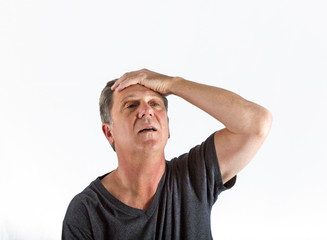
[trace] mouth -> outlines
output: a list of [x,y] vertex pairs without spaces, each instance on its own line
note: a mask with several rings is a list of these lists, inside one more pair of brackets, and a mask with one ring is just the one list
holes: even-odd
[[149,132],[153,132],[157,131],[157,129],[153,127],[146,127],[142,129],[137,133]]

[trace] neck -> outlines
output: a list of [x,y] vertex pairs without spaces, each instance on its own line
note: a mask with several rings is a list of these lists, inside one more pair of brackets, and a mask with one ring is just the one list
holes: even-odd
[[145,191],[149,191],[153,188],[156,190],[158,184],[165,170],[165,158],[163,153],[159,154],[153,154],[147,155],[143,154],[140,156],[133,156],[133,158],[128,158],[128,159],[118,155],[118,159],[119,163],[116,172],[116,176],[120,183],[124,188],[128,189],[133,192],[137,193],[141,193]]
[[112,188],[107,188],[113,195],[126,204],[132,207],[142,209],[147,209],[150,205],[154,196],[161,178],[164,174],[166,162],[165,161],[164,153],[158,154],[144,155],[139,157],[135,156],[132,158],[126,158],[117,151],[118,161],[118,168],[111,174],[111,186],[115,186]]

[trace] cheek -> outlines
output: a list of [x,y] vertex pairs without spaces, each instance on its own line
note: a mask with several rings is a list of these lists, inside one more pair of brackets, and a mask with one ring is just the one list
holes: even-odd
[[117,119],[115,123],[114,121],[113,128],[113,134],[117,137],[119,137],[123,135],[126,136],[128,134],[130,134],[131,128],[131,123],[127,122],[126,120],[124,121],[121,119]]
[[166,115],[164,116],[160,119],[162,128],[167,129],[168,132],[169,130],[169,123]]

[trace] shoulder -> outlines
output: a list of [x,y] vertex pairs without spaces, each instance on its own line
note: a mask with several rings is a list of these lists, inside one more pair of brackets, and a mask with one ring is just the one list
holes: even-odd
[[201,143],[191,148],[188,152],[183,154],[178,157],[173,158],[169,163],[172,167],[185,164],[189,164],[190,162],[194,162],[198,161],[200,165],[201,164],[205,164],[207,160],[211,160],[213,164],[215,160],[217,160],[214,141],[214,133],[213,133],[206,139]]
[[217,179],[220,173],[217,159],[215,150],[214,139],[214,134],[211,134],[208,138],[201,143],[191,148],[188,152],[183,154],[178,157],[174,158],[167,163],[169,172],[172,173],[169,175],[179,178],[183,178],[187,180],[201,180],[202,184],[207,177],[214,178],[218,181],[216,182],[219,183],[219,179]]
[[62,235],[62,239],[75,239],[78,235],[78,238],[84,239],[88,239],[92,235],[91,230],[91,225],[90,220],[88,214],[87,203],[90,199],[89,194],[89,187],[83,191],[75,196],[70,202],[65,215],[63,222]]
[[189,150],[189,152],[183,154],[171,160],[169,163],[172,174],[181,177],[183,176],[190,180],[199,184],[199,182],[203,184],[209,184],[211,188],[215,189],[219,192],[232,187],[235,183],[236,177],[228,184],[224,186],[223,182],[219,163],[216,151],[215,142],[215,133],[213,133],[208,137],[201,143],[195,146]]
[[71,201],[67,209],[63,222],[62,235],[62,239],[92,239],[92,229],[87,207],[87,203],[90,199],[89,194],[87,194],[88,190],[86,188],[84,191],[76,195]]
[[69,222],[73,222],[78,218],[86,218],[87,216],[87,203],[91,198],[92,200],[92,194],[89,188],[88,186],[88,188],[84,190],[80,193],[73,197],[73,198],[69,204],[65,217],[64,221]]
[[88,213],[91,207],[92,208],[98,201],[99,197],[99,193],[97,185],[99,184],[100,180],[98,177],[97,179],[90,183],[90,185],[86,187],[83,191],[74,196],[68,206],[64,221],[67,222],[72,223],[76,222],[76,219],[85,219],[89,218]]

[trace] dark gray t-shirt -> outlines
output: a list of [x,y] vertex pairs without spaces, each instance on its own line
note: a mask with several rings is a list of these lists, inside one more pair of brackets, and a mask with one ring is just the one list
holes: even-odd
[[185,239],[189,240],[212,239],[210,223],[210,215],[212,207],[218,196],[222,191],[233,186],[236,180],[236,176],[227,183],[223,185],[215,150],[213,133],[206,141],[190,150],[189,153],[185,154],[166,162],[165,172],[160,181],[157,190],[150,206],[147,210],[141,210],[127,206],[109,193],[100,181],[105,175],[96,179],[84,190],[73,198],[69,206],[63,224],[62,239],[117,239],[121,240],[136,239]]

